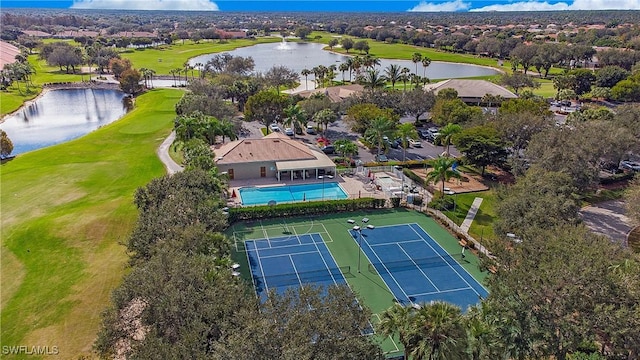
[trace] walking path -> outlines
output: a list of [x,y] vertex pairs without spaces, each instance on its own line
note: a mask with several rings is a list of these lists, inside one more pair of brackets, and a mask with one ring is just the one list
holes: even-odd
[[167,173],[171,175],[177,172],[183,171],[183,167],[176,163],[169,155],[169,148],[174,140],[176,135],[173,130],[171,133],[163,142],[159,147],[157,151],[157,154],[159,158],[164,165],[167,170]]
[[465,218],[460,227],[463,232],[468,233],[470,227],[476,215],[483,200],[483,198],[477,197],[476,197],[473,202]]

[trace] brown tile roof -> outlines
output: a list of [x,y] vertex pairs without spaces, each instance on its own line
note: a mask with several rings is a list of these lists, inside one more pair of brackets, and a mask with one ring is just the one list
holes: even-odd
[[308,160],[315,160],[316,158],[311,150],[307,145],[278,133],[273,133],[261,139],[244,139],[227,143],[214,150],[216,158],[216,164],[228,164],[273,161]]
[[20,49],[15,46],[7,42],[0,41],[0,69],[2,69],[6,64],[10,64],[15,62],[15,56],[20,54]]
[[459,98],[482,98],[485,94],[499,95],[506,99],[517,98],[515,94],[503,87],[485,80],[457,79],[451,79],[449,80],[444,80],[437,83],[428,84],[423,88],[428,91],[433,90],[436,94],[443,89],[450,88],[456,90]]

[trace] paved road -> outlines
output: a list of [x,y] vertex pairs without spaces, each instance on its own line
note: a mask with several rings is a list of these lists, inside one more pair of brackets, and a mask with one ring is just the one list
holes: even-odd
[[176,163],[169,155],[168,151],[175,138],[175,132],[172,131],[170,135],[164,140],[157,150],[157,154],[162,163],[164,164],[168,174],[173,174],[182,171],[183,167]]
[[608,236],[613,240],[622,243],[626,245],[626,238],[628,233],[632,228],[630,221],[625,215],[624,203],[620,200],[611,200],[581,209],[580,213],[584,222],[592,231]]

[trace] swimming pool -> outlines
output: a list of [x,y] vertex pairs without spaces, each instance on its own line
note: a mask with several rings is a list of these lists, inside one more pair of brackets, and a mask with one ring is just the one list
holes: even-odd
[[335,182],[320,183],[299,185],[264,187],[256,187],[240,188],[239,192],[243,205],[265,205],[274,200],[277,204],[282,203],[319,200],[327,200],[346,199],[349,197],[339,184]]

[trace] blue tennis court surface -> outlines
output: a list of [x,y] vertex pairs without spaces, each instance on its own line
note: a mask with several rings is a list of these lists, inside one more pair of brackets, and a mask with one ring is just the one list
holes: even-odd
[[[405,304],[414,304],[427,303],[437,300],[449,302],[460,306],[464,311],[470,306],[477,304],[481,298],[485,298],[488,294],[487,290],[472,277],[453,256],[448,253],[417,224],[405,224],[362,230],[362,239],[357,231],[350,230],[352,238],[357,242],[361,241],[362,250],[373,266],[370,270],[379,274],[392,292],[398,302]],[[458,253],[455,257],[462,256]]]
[[321,235],[316,233],[255,240],[249,240],[245,242],[249,264],[254,284],[258,295],[265,300],[269,290],[274,290],[280,294],[292,287],[296,288],[308,284],[313,284],[319,286],[325,286],[346,283],[343,273],[349,273],[349,267],[338,267],[336,263],[325,244]]

